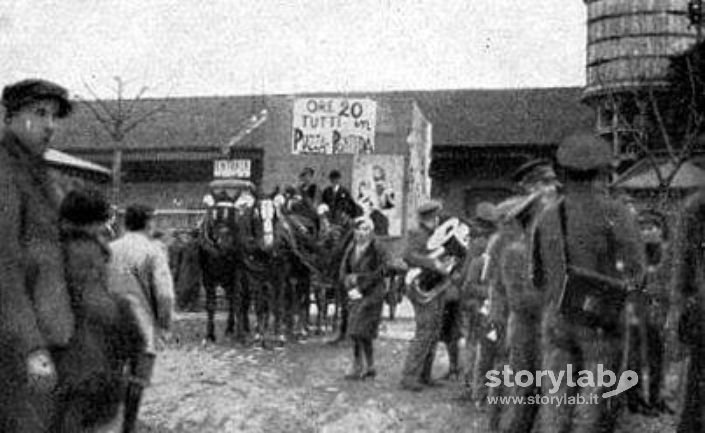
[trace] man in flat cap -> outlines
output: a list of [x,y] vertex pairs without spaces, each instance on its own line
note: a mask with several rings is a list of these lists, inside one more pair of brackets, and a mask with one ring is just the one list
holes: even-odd
[[421,391],[425,385],[431,385],[431,371],[434,358],[436,345],[439,339],[443,315],[443,296],[436,296],[430,299],[425,299],[422,295],[429,292],[444,282],[451,272],[440,260],[431,257],[431,252],[427,246],[427,242],[440,223],[441,202],[430,200],[420,205],[417,211],[418,219],[418,229],[411,230],[408,235],[408,242],[404,255],[404,259],[411,268],[418,268],[422,271],[413,284],[418,284],[418,290],[408,289],[408,295],[414,307],[416,326],[415,336],[411,342],[403,370],[401,384],[402,388],[414,391]]
[[[587,370],[596,378],[599,369],[618,373],[623,346],[624,324],[622,320],[627,287],[634,287],[642,280],[644,269],[644,249],[634,216],[623,204],[608,197],[606,190],[612,167],[611,145],[591,132],[572,134],[559,145],[556,161],[566,170],[563,199],[547,207],[539,217],[531,251],[532,266],[531,279],[538,290],[543,294],[545,307],[541,325],[543,364],[542,369],[557,375],[565,372],[571,363],[573,371]],[[596,404],[550,404],[539,407],[538,432],[610,432],[614,430],[616,404],[608,404],[607,399],[599,397]],[[601,281],[619,281],[623,283],[607,285],[604,292],[590,293],[578,291],[573,279],[565,280],[569,267],[573,276],[580,268],[593,275],[602,275]],[[600,396],[608,390],[598,383],[578,388],[569,387],[567,381],[562,381],[557,392],[551,394],[563,399],[576,393],[588,402],[593,395]],[[549,393],[550,385],[544,381],[544,396]]]
[[27,80],[5,87],[2,93],[2,104],[4,108],[4,129],[0,144],[0,257],[2,276],[0,283],[0,400],[0,431],[7,433],[18,432],[45,432],[51,418],[54,405],[51,395],[58,380],[55,365],[55,354],[66,348],[74,328],[74,320],[64,274],[64,260],[59,238],[58,219],[59,198],[51,183],[43,156],[62,118],[70,114],[72,107],[65,89],[51,82],[40,80]]
[[555,184],[557,177],[553,167],[552,160],[542,158],[531,160],[520,166],[512,175],[512,180],[521,188],[526,192],[530,192],[544,184],[549,185]]

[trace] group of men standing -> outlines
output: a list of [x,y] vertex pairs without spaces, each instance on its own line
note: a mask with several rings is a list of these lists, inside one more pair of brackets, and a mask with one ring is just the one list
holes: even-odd
[[[607,188],[612,169],[612,154],[609,144],[590,133],[577,133],[563,140],[555,156],[563,175],[560,183],[550,160],[531,161],[516,172],[514,178],[523,193],[496,205],[481,203],[472,222],[472,240],[464,265],[453,268],[431,255],[425,244],[440,222],[440,203],[432,202],[419,208],[419,229],[411,233],[405,259],[410,266],[423,268],[424,272],[416,283],[419,290],[409,290],[417,321],[416,335],[411,343],[403,373],[402,388],[419,390],[432,383],[430,374],[436,343],[443,339],[448,349],[451,373],[458,372],[458,351],[471,352],[473,360],[466,362],[466,378],[472,383],[473,397],[483,406],[489,395],[509,395],[520,398],[538,395],[552,395],[565,398],[562,404],[497,403],[489,407],[492,430],[506,432],[608,432],[613,430],[618,406],[600,396],[607,390],[595,385],[574,388],[564,379],[557,389],[551,389],[551,381],[542,381],[542,387],[489,387],[488,371],[546,371],[558,376],[588,370],[596,377],[600,368],[620,372],[625,336],[624,316],[627,293],[639,287],[644,271],[644,249],[634,213],[623,203],[610,197]],[[578,395],[598,397],[596,404],[564,404]],[[458,298],[452,288],[460,290],[460,309],[455,308]],[[453,332],[454,324],[459,324],[461,332]]]

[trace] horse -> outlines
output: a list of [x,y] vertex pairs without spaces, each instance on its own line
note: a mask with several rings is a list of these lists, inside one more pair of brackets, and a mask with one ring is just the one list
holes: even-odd
[[[331,327],[334,332],[340,319],[341,304],[342,300],[340,281],[340,265],[346,248],[353,239],[353,233],[352,226],[349,221],[331,221],[328,207],[324,204],[319,206],[318,213],[320,220],[320,228],[317,239],[318,253],[319,258],[312,283],[313,291],[312,295],[317,309],[316,320],[316,328],[319,333],[323,333],[326,327]],[[334,305],[333,317],[327,317],[330,303]]]
[[[212,342],[216,342],[214,318],[217,303],[216,290],[218,286],[222,287],[226,295],[228,306],[228,314],[225,335],[234,335],[238,341],[245,341],[250,332],[250,327],[248,315],[249,307],[249,283],[243,259],[246,252],[245,235],[251,222],[251,203],[238,203],[239,199],[233,203],[229,201],[219,201],[209,208],[200,230],[198,242],[199,250],[199,263],[201,270],[202,281],[206,296],[207,326],[206,339]],[[235,327],[235,315],[237,315],[237,331]]]

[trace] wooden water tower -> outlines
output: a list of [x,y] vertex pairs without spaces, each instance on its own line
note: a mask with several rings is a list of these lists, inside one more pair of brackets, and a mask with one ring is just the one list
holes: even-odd
[[689,0],[584,0],[587,7],[587,83],[583,96],[586,103],[594,107],[596,111],[596,124],[598,132],[613,143],[616,156],[623,160],[635,159],[636,148],[634,142],[635,133],[639,134],[647,120],[638,114],[644,112],[642,104],[648,104],[647,94],[664,90],[668,84],[666,80],[671,56],[681,53],[696,42],[697,32],[689,17]]

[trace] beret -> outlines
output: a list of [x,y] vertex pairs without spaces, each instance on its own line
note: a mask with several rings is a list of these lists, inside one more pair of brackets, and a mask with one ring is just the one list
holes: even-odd
[[612,149],[608,142],[591,132],[579,132],[565,138],[561,143],[557,151],[557,160],[560,165],[568,169],[579,171],[588,171],[611,166],[613,161]]
[[45,80],[37,79],[27,79],[7,86],[3,89],[2,96],[2,105],[9,111],[17,111],[26,105],[36,101],[48,99],[56,100],[59,104],[59,109],[58,116],[61,118],[68,116],[72,111],[73,107],[68,97],[68,93],[66,89],[54,83]]
[[417,210],[418,216],[427,216],[438,212],[442,209],[442,205],[439,201],[435,200],[428,200],[420,205]]
[[528,162],[519,167],[512,175],[512,179],[515,183],[526,182],[530,182],[545,179],[555,179],[556,175],[554,170],[552,161],[545,159],[536,159]]

